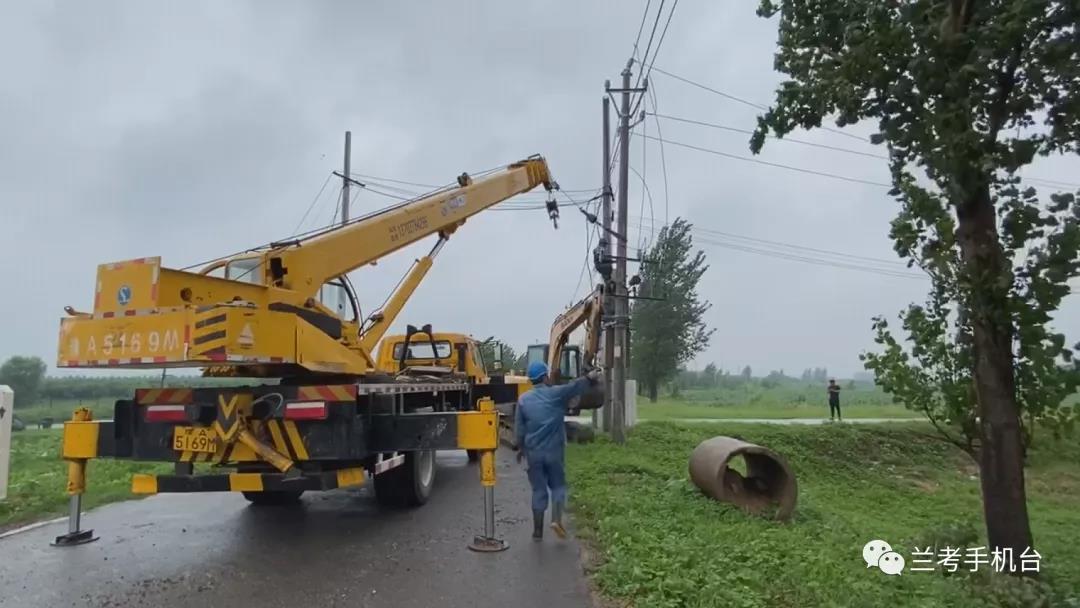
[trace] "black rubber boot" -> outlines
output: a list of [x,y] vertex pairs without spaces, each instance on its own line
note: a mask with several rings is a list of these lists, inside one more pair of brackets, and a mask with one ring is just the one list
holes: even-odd
[[535,540],[541,540],[543,535],[544,511],[538,511],[534,510],[533,513],[534,525],[534,529],[532,537]]

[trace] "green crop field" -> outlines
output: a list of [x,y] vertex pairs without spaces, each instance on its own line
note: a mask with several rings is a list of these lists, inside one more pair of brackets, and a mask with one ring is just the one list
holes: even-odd
[[[644,395],[637,396],[638,418],[647,420],[692,418],[749,418],[772,419],[795,418],[829,418],[829,410],[825,388],[819,384],[790,380],[773,385],[756,380],[729,387],[697,388],[680,390],[677,394],[663,394],[653,403]],[[871,383],[842,383],[841,411],[843,418],[921,418],[920,414],[894,403],[889,395]]]
[[[1029,510],[1042,573],[1039,581],[1020,581],[992,572],[986,563],[974,572],[962,561],[956,572],[910,572],[916,547],[965,548],[985,546],[977,468],[965,454],[931,436],[929,424],[787,426],[756,424],[682,424],[652,421],[635,427],[622,448],[602,438],[593,444],[568,447],[571,506],[577,526],[596,559],[589,566],[600,593],[615,605],[646,607],[767,607],[866,606],[1005,607],[1080,606],[1080,446],[1074,441],[1043,441],[1033,449],[1027,475]],[[704,497],[688,479],[688,455],[701,440],[717,435],[730,435],[774,449],[788,459],[798,479],[799,500],[791,523],[767,521]],[[866,566],[862,558],[863,545],[874,539],[885,540],[906,559],[909,569],[894,577]]]

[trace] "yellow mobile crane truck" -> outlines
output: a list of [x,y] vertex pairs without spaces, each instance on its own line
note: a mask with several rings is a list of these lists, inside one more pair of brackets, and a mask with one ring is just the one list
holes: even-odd
[[[68,308],[60,326],[58,368],[204,368],[204,375],[250,378],[263,382],[233,387],[145,388],[115,403],[111,420],[93,420],[89,411],[81,408],[64,427],[62,457],[69,462],[68,492],[72,497],[71,533],[57,539],[57,545],[91,541],[92,532],[78,530],[79,499],[85,487],[85,466],[90,458],[110,458],[174,463],[171,475],[134,475],[131,486],[134,493],[237,491],[254,503],[273,504],[296,501],[304,491],[360,485],[371,476],[378,502],[398,507],[425,504],[435,477],[434,452],[441,449],[479,450],[487,516],[493,515],[494,451],[498,445],[498,416],[493,403],[516,400],[516,386],[472,383],[452,377],[380,373],[373,350],[419,284],[448,238],[471,216],[542,184],[549,193],[548,214],[556,222],[559,210],[552,193],[558,188],[543,157],[533,156],[476,178],[463,173],[452,186],[346,223],[215,261],[196,273],[166,268],[154,257],[99,265],[92,313]],[[381,309],[362,320],[349,273],[428,236],[438,236],[433,249],[416,263]],[[220,472],[195,474],[196,463],[209,463]],[[493,534],[493,522],[484,522],[488,542]]]

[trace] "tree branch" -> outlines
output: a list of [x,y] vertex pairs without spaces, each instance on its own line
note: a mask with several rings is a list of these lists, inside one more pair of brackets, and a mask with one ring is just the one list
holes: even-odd
[[998,75],[998,94],[991,107],[989,113],[990,123],[988,137],[988,145],[991,151],[997,140],[997,136],[1004,124],[1008,99],[1016,83],[1015,75],[1023,50],[1022,40],[1015,45],[1003,69]]

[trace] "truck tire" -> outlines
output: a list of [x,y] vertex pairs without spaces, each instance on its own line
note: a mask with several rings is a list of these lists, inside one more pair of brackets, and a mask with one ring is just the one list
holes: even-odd
[[285,491],[243,491],[242,493],[245,499],[256,505],[263,506],[277,506],[297,503],[304,491],[302,490],[289,490]]
[[374,488],[377,502],[384,506],[399,508],[420,506],[426,503],[431,493],[434,482],[436,467],[434,450],[414,452],[406,452],[404,464],[374,477]]

